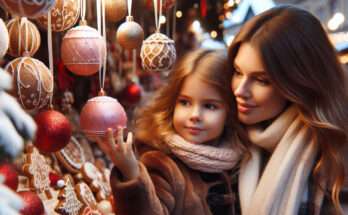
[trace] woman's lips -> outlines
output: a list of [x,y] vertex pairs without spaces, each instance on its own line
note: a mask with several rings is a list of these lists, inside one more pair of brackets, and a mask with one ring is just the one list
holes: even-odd
[[255,105],[251,105],[243,103],[238,103],[237,106],[238,111],[241,113],[247,114],[248,113],[254,108],[256,107]]

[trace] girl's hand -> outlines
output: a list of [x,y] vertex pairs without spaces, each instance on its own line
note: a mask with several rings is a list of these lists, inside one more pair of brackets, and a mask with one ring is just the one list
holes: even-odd
[[133,135],[130,131],[127,136],[127,140],[125,142],[123,139],[124,128],[119,128],[117,132],[116,143],[114,138],[112,129],[108,128],[106,135],[106,141],[98,141],[100,146],[105,153],[109,156],[113,163],[122,173],[124,177],[128,180],[136,178],[139,174],[138,162],[132,147],[133,145]]

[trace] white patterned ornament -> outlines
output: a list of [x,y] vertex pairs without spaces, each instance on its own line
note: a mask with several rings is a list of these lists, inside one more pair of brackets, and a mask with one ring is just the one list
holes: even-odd
[[47,13],[54,5],[56,1],[54,0],[0,0],[0,5],[4,10],[16,15],[25,17],[34,18]]
[[9,34],[10,43],[9,45],[8,54],[14,57],[19,57],[24,55],[28,56],[32,56],[36,53],[39,48],[41,43],[41,39],[40,34],[36,26],[30,21],[25,17],[17,17],[7,22],[7,26]]
[[52,74],[48,68],[40,61],[36,59],[29,57],[21,57],[13,60],[6,66],[6,70],[13,76],[14,84],[17,88],[15,89],[15,93],[23,108],[29,110],[37,110],[47,105],[53,93],[53,78]]
[[[78,0],[56,0],[56,4],[55,5],[51,10],[51,21],[52,31],[57,32],[61,32],[67,30],[76,24],[78,20],[80,13],[80,1]],[[42,28],[47,29],[48,23],[48,17],[49,16],[45,15],[36,19],[37,22]]]
[[151,35],[144,41],[142,45],[140,54],[143,68],[147,71],[158,72],[166,72],[170,70],[174,64],[176,60],[176,52],[175,45],[174,41],[169,38],[165,35],[157,32]]

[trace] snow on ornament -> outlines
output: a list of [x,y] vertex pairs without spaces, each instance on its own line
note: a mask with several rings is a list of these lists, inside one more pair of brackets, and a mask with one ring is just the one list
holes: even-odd
[[36,26],[30,21],[25,17],[17,17],[7,22],[7,26],[9,34],[10,43],[9,45],[8,54],[14,57],[19,57],[25,54],[28,56],[32,56],[36,53],[39,48],[41,43],[41,39],[40,34]]
[[127,0],[105,0],[105,8],[106,20],[109,21],[113,22],[117,22],[124,18],[126,16],[127,12]]
[[12,75],[14,83],[15,88],[14,93],[20,102],[23,108],[29,110],[37,110],[46,106],[48,103],[53,93],[53,80],[52,74],[48,68],[40,61],[36,59],[29,57],[21,57],[13,60],[6,66],[6,70]]
[[176,51],[174,41],[169,38],[165,35],[158,32],[151,35],[143,42],[140,55],[141,55],[142,65],[145,70],[153,72],[165,72],[170,70],[174,64],[176,60]]
[[50,9],[54,6],[56,1],[54,0],[0,0],[0,5],[4,10],[16,15],[21,16],[32,18],[35,18],[41,15],[46,14],[47,14]]
[[129,50],[134,49],[140,47],[144,39],[144,33],[142,27],[137,23],[133,21],[133,17],[131,16],[127,16],[126,20],[127,21],[122,24],[119,27],[117,31],[116,38],[117,36],[117,42],[124,48]]
[[106,43],[97,30],[91,27],[82,24],[69,30],[64,37],[62,42],[61,51],[61,57],[65,66],[72,72],[77,75],[86,76],[92,75],[96,73],[101,67],[106,56]]
[[3,20],[1,18],[0,21],[0,58],[4,58],[3,57],[6,53],[8,49],[9,45],[9,36],[7,28]]
[[91,99],[89,99],[82,109],[80,116],[80,125],[81,129],[90,140],[96,142],[98,138],[104,136],[108,128],[112,128],[115,133],[119,126],[122,127],[126,127],[127,123],[127,117],[124,109],[119,102],[115,99],[111,97],[105,96],[98,96]]
[[[56,0],[56,4],[55,5],[51,10],[51,21],[52,31],[57,32],[61,32],[66,30],[70,28],[75,25],[78,20],[80,13],[80,1],[78,0]],[[48,17],[45,13],[45,15],[40,17],[36,19],[37,22],[42,28],[47,29],[48,23]]]
[[38,127],[34,144],[39,150],[40,152],[47,153],[57,152],[63,148],[69,143],[72,133],[72,129],[69,121],[64,115],[57,111],[52,110],[48,110],[38,113],[35,118],[35,121]]

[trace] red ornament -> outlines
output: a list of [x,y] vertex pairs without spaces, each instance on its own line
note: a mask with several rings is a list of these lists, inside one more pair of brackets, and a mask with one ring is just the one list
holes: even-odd
[[35,118],[38,127],[36,135],[36,140],[34,144],[39,150],[41,152],[46,153],[50,153],[55,152],[65,147],[69,142],[72,133],[72,129],[69,121],[64,115],[59,112],[52,110],[47,110],[49,111],[44,111],[38,114]]
[[20,195],[24,202],[24,208],[19,212],[23,215],[41,215],[45,214],[44,206],[41,200],[38,195],[34,192],[28,191],[22,191],[17,193]]
[[126,87],[123,91],[122,96],[123,98],[127,103],[134,104],[139,102],[141,98],[142,91],[139,85],[135,84],[136,83],[132,83]]
[[18,187],[18,173],[13,165],[12,165],[8,163],[4,163],[0,165],[0,175],[3,175],[5,179],[4,184],[13,190],[16,191]]
[[89,99],[87,103],[83,108],[80,115],[80,125],[82,130],[91,141],[96,141],[98,137],[104,137],[105,133],[108,128],[112,128],[115,133],[119,126],[126,127],[127,123],[127,117],[124,109],[117,100],[111,97],[105,96],[98,96],[91,99]]

